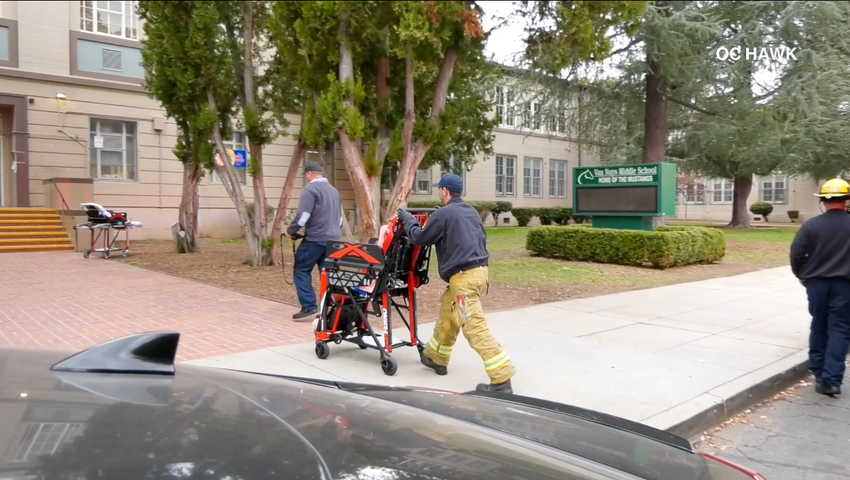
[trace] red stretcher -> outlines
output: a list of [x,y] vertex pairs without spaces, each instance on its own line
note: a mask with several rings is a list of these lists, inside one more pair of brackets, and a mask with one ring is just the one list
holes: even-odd
[[[89,202],[80,204],[87,215],[88,219],[87,223],[75,225],[74,230],[89,230],[91,234],[90,248],[83,253],[84,258],[89,258],[92,253],[101,253],[104,259],[108,259],[112,252],[122,251],[122,257],[128,257],[130,253],[130,240],[129,233],[131,229],[144,227],[141,222],[130,220],[126,212],[117,212],[111,211],[98,204]],[[115,247],[115,242],[123,231],[124,235],[124,248]],[[98,248],[97,243],[103,237],[103,248]]]
[[[320,294],[321,302],[315,334],[315,352],[318,358],[327,359],[330,353],[329,343],[340,344],[344,341],[356,344],[362,349],[376,349],[380,351],[380,366],[386,375],[394,375],[398,367],[391,355],[394,349],[406,346],[416,347],[421,356],[425,348],[418,338],[416,289],[428,283],[431,246],[421,247],[413,245],[396,216],[390,223],[382,245],[377,245],[377,238],[367,243],[327,242],[327,253],[322,273]],[[393,339],[393,310],[397,313],[410,333],[410,341]],[[424,226],[434,209],[406,209]],[[377,317],[382,323],[384,335],[378,336],[371,326],[370,317]]]

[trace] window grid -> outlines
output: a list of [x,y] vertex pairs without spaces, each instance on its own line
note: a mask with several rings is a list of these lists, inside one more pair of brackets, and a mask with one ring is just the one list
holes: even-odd
[[[323,175],[333,186],[335,182],[335,152],[333,143],[329,141],[329,144],[325,145],[324,160],[320,154],[319,150],[309,150],[305,155],[303,162],[303,167],[306,167],[311,162],[319,163],[323,169]],[[302,185],[306,187],[306,175],[302,179]]]
[[26,429],[23,437],[10,463],[20,463],[32,461],[42,455],[53,455],[59,447],[79,433],[81,424],[75,423],[29,423]]
[[761,201],[774,204],[783,204],[787,203],[787,177],[783,175],[773,175],[775,176],[765,177],[761,179]]
[[86,0],[80,2],[81,23],[80,27],[82,31],[119,37],[135,40],[138,40],[138,19],[136,13],[138,0],[110,1]]
[[542,158],[527,158],[524,159],[523,178],[523,193],[525,197],[539,198],[542,197],[541,187],[542,181]]
[[516,156],[496,155],[496,196],[515,196],[515,176]]
[[566,198],[567,182],[567,162],[562,160],[550,160],[549,173],[549,195],[553,198]]
[[701,183],[688,183],[685,188],[685,199],[687,203],[692,204],[705,204],[705,184]]
[[432,192],[432,173],[430,168],[426,169],[417,170],[414,180],[413,191],[414,194],[423,195],[430,195]]
[[712,204],[725,204],[733,202],[733,190],[734,186],[733,181],[722,179],[712,181]]
[[[100,179],[114,179],[137,180],[137,172],[136,123],[111,120],[91,119],[90,151],[90,177]],[[102,137],[102,148],[95,148],[95,137]]]
[[500,126],[515,127],[514,97],[514,92],[509,87],[499,86],[496,89],[496,118]]

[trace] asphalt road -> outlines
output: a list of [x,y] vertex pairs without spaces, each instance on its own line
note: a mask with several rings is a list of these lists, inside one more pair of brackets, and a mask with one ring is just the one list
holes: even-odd
[[815,393],[812,378],[731,420],[717,429],[708,432],[699,444],[699,449],[728,459],[759,472],[769,480],[827,480],[850,479],[850,375],[845,375],[844,395],[833,398]]

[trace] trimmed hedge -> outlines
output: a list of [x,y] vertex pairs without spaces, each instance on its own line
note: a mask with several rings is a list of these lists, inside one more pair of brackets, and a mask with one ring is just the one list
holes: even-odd
[[653,231],[623,230],[596,228],[580,225],[565,227],[536,227],[529,231],[526,242],[526,247],[530,254],[567,260],[628,265],[643,265],[650,264],[658,269],[684,265],[715,262],[721,260],[725,256],[726,246],[725,234],[720,230],[708,227],[687,227],[659,226]]

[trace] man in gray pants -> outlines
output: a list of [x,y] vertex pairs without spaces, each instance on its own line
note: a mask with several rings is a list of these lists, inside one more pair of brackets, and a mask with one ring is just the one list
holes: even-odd
[[316,296],[312,284],[312,271],[317,265],[321,273],[326,253],[326,242],[341,240],[342,216],[342,206],[341,197],[337,189],[331,185],[323,175],[322,166],[314,162],[306,166],[305,173],[308,184],[302,193],[294,223],[287,228],[286,236],[292,239],[304,227],[304,237],[295,253],[295,270],[294,281],[301,310],[292,317],[296,321],[312,321],[317,312]]

